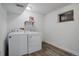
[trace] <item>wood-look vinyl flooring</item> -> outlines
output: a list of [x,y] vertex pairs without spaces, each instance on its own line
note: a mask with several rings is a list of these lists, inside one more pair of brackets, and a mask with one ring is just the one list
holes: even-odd
[[[39,51],[29,54],[29,56],[76,56],[74,54],[67,52],[56,47],[47,43],[43,42],[42,45],[42,49]],[[26,54],[23,56],[27,56],[27,54]]]

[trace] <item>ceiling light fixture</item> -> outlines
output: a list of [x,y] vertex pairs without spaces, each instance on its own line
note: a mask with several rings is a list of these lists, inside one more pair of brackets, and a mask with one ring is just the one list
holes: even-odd
[[31,10],[33,8],[29,7],[26,7],[27,10]]

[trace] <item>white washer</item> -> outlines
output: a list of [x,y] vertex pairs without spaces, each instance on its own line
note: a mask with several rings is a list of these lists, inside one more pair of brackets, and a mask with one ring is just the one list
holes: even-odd
[[36,51],[40,50],[41,48],[42,41],[39,33],[37,32],[25,32],[27,33],[21,32],[12,32],[14,33],[10,33],[8,36],[9,46],[9,56],[18,56],[26,54],[29,54]]
[[8,39],[9,43],[9,56],[17,56],[22,55],[27,53],[27,42],[26,44],[27,40],[27,35],[22,32],[13,32],[9,34],[8,38],[9,40]]

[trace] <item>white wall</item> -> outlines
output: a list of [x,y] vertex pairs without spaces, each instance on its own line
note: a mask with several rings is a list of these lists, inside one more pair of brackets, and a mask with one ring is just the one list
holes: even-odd
[[[50,13],[45,16],[44,25],[44,29],[43,27],[44,31],[43,29],[44,33],[44,40],[49,43],[57,46],[61,48],[71,52],[75,54],[79,55],[79,4],[70,4],[72,5],[65,6],[65,7],[58,10],[54,11]],[[74,21],[65,22],[59,23],[58,20],[58,14],[71,10],[73,9],[74,11]]]
[[28,21],[28,17],[31,16],[35,17],[35,25],[37,29],[38,32],[39,30],[42,34],[42,20],[44,19],[43,16],[44,15],[42,15],[28,11],[25,10],[21,15],[18,14],[14,14],[8,13],[7,21],[8,19],[7,24],[8,22],[8,32],[13,29],[20,28],[20,27],[24,27],[24,23],[27,19]]
[[2,7],[0,3],[0,55],[4,55],[4,43],[6,36],[7,32],[7,28],[6,17],[6,13],[4,9]]

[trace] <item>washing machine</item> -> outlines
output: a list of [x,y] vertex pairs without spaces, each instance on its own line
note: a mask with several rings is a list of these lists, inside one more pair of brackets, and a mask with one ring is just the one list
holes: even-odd
[[9,47],[9,56],[17,56],[25,54],[27,54],[27,35],[22,32],[13,32],[8,35]]

